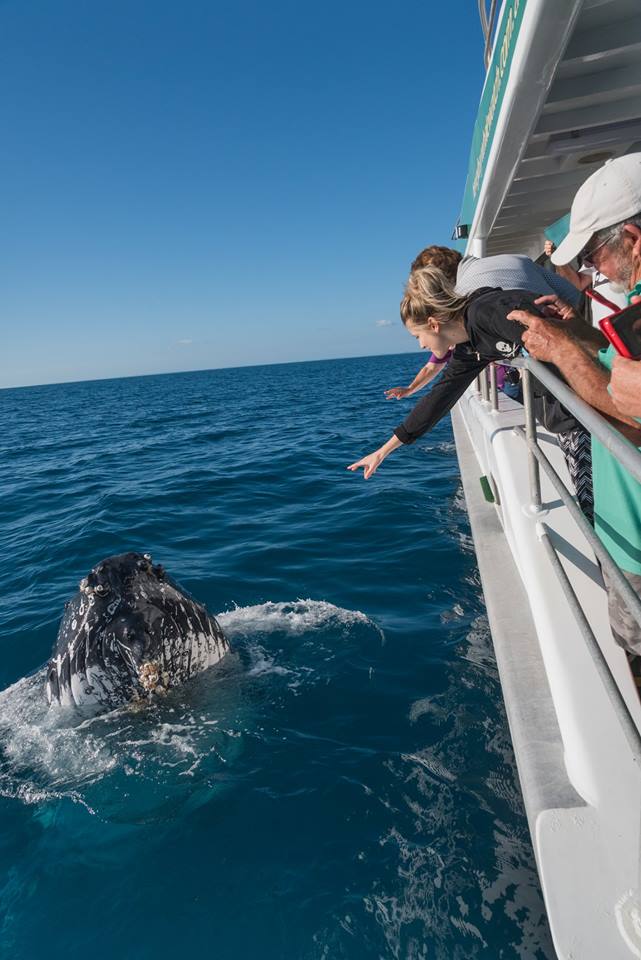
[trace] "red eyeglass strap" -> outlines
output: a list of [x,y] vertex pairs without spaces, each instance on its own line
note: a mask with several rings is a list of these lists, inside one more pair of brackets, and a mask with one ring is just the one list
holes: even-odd
[[622,308],[606,298],[599,293],[588,288],[585,292],[587,296],[616,313],[620,312]]

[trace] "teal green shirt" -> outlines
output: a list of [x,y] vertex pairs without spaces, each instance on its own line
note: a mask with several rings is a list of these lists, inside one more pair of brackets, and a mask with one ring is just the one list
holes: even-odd
[[[641,575],[641,486],[593,435],[592,440],[592,462],[595,511],[595,529],[602,542],[613,558],[624,571]],[[607,370],[611,370],[613,360],[616,355],[615,348],[611,346],[598,352],[598,360]]]

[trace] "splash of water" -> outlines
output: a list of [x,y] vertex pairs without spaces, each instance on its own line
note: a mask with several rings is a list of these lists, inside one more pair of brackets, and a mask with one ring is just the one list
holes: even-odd
[[142,708],[128,706],[81,722],[72,709],[48,708],[44,696],[45,669],[23,679],[0,694],[0,795],[35,804],[66,798],[85,806],[89,812],[111,819],[148,819],[161,811],[163,817],[171,816],[199,788],[211,793],[227,777],[247,738],[260,735],[251,684],[283,683],[296,694],[304,684],[313,684],[320,674],[319,657],[333,656],[337,636],[347,638],[354,625],[376,628],[364,614],[340,608],[324,601],[299,600],[238,607],[217,616],[235,648],[223,661],[182,687]]

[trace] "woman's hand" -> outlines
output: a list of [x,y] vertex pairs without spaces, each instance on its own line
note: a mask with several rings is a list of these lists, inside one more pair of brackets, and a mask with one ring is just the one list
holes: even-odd
[[347,469],[351,471],[355,471],[362,467],[364,468],[364,479],[367,480],[373,475],[386,457],[395,450],[402,445],[401,441],[393,434],[389,440],[375,451],[358,461],[348,466]]
[[401,399],[406,397],[410,395],[410,389],[407,387],[396,387],[385,390],[385,395],[387,399]]
[[367,480],[374,474],[384,459],[383,455],[377,450],[358,461],[348,466],[347,469],[351,471],[355,471],[362,467],[364,468],[364,479]]
[[555,244],[550,240],[546,239],[544,245],[544,252],[547,257],[551,257],[556,248]]

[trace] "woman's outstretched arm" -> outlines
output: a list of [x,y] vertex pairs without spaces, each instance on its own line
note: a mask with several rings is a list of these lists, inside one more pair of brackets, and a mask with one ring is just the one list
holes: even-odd
[[444,367],[446,361],[437,358],[436,360],[430,359],[421,369],[417,374],[412,382],[406,387],[395,387],[385,391],[385,396],[389,399],[400,399],[411,396],[419,391],[436,377]]
[[364,467],[364,479],[367,480],[374,474],[380,465],[387,456],[403,444],[395,435],[393,435],[386,443],[370,454],[347,467],[348,470],[355,471],[361,467]]
[[442,379],[435,385],[429,393],[419,401],[402,424],[397,427],[393,435],[384,445],[360,460],[350,465],[347,469],[354,471],[361,467],[364,467],[364,479],[369,479],[376,471],[386,457],[400,446],[412,443],[438,423],[454,405],[477,375],[486,367],[489,361],[485,359],[479,359],[472,352],[469,356],[461,357],[454,356],[448,364]]

